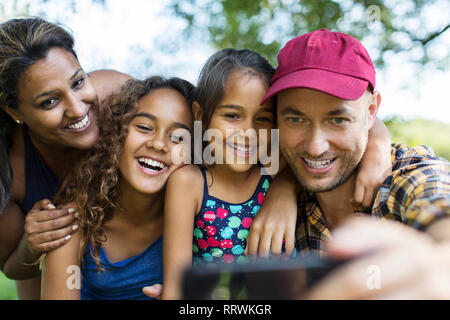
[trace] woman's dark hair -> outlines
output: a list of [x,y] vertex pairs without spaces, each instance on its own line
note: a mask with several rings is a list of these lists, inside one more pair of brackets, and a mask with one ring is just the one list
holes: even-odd
[[4,140],[0,140],[0,214],[5,210],[9,201],[10,197],[10,187],[12,179],[12,171],[9,162],[8,152],[9,148],[5,144]]
[[40,18],[24,18],[22,19],[12,19],[0,24],[0,162],[0,211],[3,211],[7,204],[10,196],[10,186],[12,179],[11,167],[8,159],[9,151],[12,145],[12,136],[13,121],[4,110],[5,106],[12,109],[17,109],[18,105],[18,84],[26,69],[39,60],[45,58],[49,50],[55,47],[60,47],[71,53],[77,58],[76,54],[73,49],[74,41],[70,33],[58,25],[51,23]]
[[247,73],[251,76],[258,76],[269,86],[270,82],[275,70],[268,61],[256,52],[248,49],[238,50],[227,48],[216,53],[210,57],[200,72],[197,88],[197,100],[203,111],[203,128],[207,130],[210,120],[215,109],[224,95],[226,81],[231,72],[240,71]]
[[138,101],[153,90],[164,88],[172,89],[178,92],[185,98],[188,111],[192,113],[192,103],[196,97],[195,87],[187,81],[177,78],[166,79],[155,76],[142,81],[133,79],[127,81],[119,94],[110,98],[102,108],[102,116],[98,118],[99,139],[95,145],[78,164],[65,180],[54,199],[54,204],[59,205],[73,202],[79,213],[79,225],[81,234],[80,253],[80,258],[83,263],[83,255],[89,243],[92,255],[97,265],[97,269],[100,270],[99,250],[101,243],[106,240],[103,228],[103,222],[112,217],[114,209],[118,207],[120,174],[119,169],[119,158],[125,140],[128,134],[128,125],[138,110]]

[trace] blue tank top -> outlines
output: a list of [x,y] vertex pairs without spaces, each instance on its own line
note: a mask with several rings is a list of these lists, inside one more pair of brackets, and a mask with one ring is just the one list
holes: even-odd
[[84,264],[81,270],[82,274],[82,278],[81,299],[86,300],[154,300],[142,294],[142,288],[156,284],[161,284],[163,279],[162,252],[162,235],[149,246],[146,250],[135,256],[115,263],[110,262],[103,248],[100,246],[100,259],[101,267],[106,271],[97,271],[95,262],[90,253],[89,245],[84,256]]
[[24,124],[23,129],[24,144],[25,154],[25,197],[20,207],[26,215],[35,203],[43,199],[52,199],[60,186],[60,182],[47,166],[38,151],[33,144],[30,138],[27,127]]
[[253,219],[263,203],[270,184],[272,180],[270,176],[266,175],[262,175],[258,184],[252,196],[247,201],[236,204],[226,202],[213,196],[209,195],[205,170],[200,167],[204,180],[204,191],[202,203],[199,213],[195,217],[193,236],[193,264],[210,263],[224,263],[243,262],[247,261],[247,256],[243,255],[246,245],[246,239]]

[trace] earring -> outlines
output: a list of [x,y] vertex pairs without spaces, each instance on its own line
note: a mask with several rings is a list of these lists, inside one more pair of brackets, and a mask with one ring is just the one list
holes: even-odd
[[22,123],[20,120],[16,120],[17,125],[18,124],[22,124]]

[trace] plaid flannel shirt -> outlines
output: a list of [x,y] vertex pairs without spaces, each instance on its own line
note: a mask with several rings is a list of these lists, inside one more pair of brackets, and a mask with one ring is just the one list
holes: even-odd
[[[384,181],[375,198],[372,208],[364,212],[359,208],[354,208],[354,212],[359,211],[364,215],[368,215],[377,218],[396,220],[419,230],[423,230],[435,220],[444,217],[450,217],[450,163],[444,159],[436,157],[431,148],[424,146],[418,146],[411,148],[401,144],[393,144],[391,150],[392,164],[393,162],[392,172]],[[298,254],[309,253],[314,253],[318,255],[325,255],[325,243],[331,239],[332,235],[316,199],[314,194],[302,191],[298,195],[298,215],[296,231],[296,245]]]

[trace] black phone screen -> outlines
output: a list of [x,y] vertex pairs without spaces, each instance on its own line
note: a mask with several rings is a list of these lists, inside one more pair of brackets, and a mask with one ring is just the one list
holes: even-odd
[[221,265],[201,265],[190,268],[184,273],[183,290],[183,298],[189,300],[239,300],[266,299],[275,300],[279,299],[288,300],[301,298],[305,291],[325,276],[332,270],[342,263],[342,261],[333,261],[315,256],[299,257],[286,261],[262,259],[242,264]]

